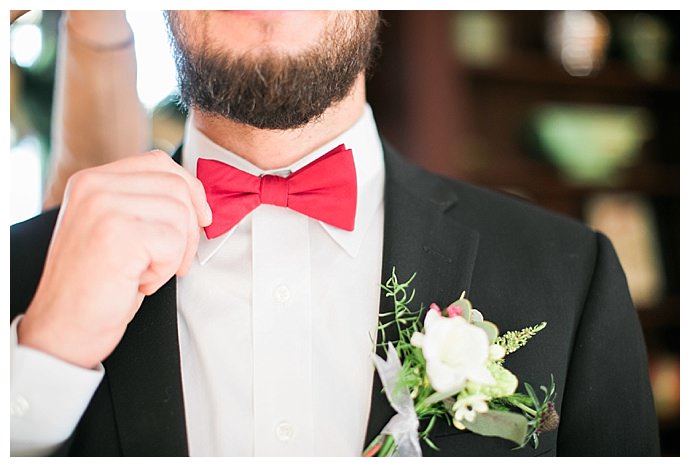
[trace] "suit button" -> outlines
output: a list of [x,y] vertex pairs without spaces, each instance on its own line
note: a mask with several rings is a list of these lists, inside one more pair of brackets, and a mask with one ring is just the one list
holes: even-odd
[[294,430],[293,426],[289,423],[284,421],[277,424],[275,428],[275,434],[277,439],[284,442],[288,442],[293,438],[294,434]]
[[30,407],[29,402],[22,396],[17,396],[11,401],[10,408],[10,412],[12,416],[16,416],[21,417],[25,415],[28,411]]

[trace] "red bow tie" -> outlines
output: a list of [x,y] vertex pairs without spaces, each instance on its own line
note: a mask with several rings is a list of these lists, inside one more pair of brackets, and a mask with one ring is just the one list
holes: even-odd
[[208,201],[213,213],[213,223],[204,229],[209,239],[220,236],[240,222],[244,217],[261,204],[269,204],[289,208],[313,218],[348,231],[354,230],[354,220],[357,201],[357,184],[354,162],[351,151],[340,145],[301,169],[284,178],[272,175],[254,176],[219,161],[199,158],[197,162],[197,176],[203,183]]

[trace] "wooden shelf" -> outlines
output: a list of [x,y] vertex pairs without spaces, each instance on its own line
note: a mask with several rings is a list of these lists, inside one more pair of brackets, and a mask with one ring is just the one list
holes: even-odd
[[542,54],[523,52],[515,52],[494,66],[488,67],[471,67],[458,63],[460,73],[467,73],[470,79],[484,81],[498,81],[502,83],[511,83],[540,86],[577,87],[590,89],[597,92],[604,92],[608,89],[613,89],[617,92],[623,91],[653,93],[670,93],[679,95],[680,71],[676,65],[669,66],[664,76],[657,80],[653,81],[646,80],[638,76],[627,64],[620,62],[607,62],[599,72],[588,77],[574,77],[569,75],[559,63]]
[[648,330],[672,327],[677,325],[679,321],[680,299],[679,295],[668,295],[655,305],[651,307],[638,309],[638,315],[643,328]]
[[545,162],[526,158],[506,158],[499,164],[493,164],[489,167],[485,166],[474,170],[459,170],[456,177],[474,183],[494,188],[512,188],[526,191],[536,196],[571,197],[584,197],[596,192],[605,192],[626,191],[641,192],[654,196],[672,196],[678,194],[680,186],[680,173],[678,167],[652,162],[644,163],[620,170],[616,175],[605,183],[589,184],[577,184],[569,181],[553,166]]

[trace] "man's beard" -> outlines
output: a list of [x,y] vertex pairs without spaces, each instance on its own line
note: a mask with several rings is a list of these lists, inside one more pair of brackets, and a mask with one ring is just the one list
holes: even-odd
[[347,96],[360,73],[368,67],[377,48],[378,13],[369,11],[358,11],[344,19],[338,16],[334,24],[327,27],[318,43],[296,56],[266,52],[257,57],[234,55],[224,50],[217,50],[206,43],[194,49],[185,42],[185,32],[175,12],[167,12],[166,16],[175,58],[181,104],[187,108],[192,107],[205,113],[262,129],[288,130],[301,127],[322,115],[327,109]]

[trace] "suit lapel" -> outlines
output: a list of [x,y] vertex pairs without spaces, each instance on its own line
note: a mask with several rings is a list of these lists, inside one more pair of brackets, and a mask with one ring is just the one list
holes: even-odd
[[[159,291],[145,299],[118,346],[103,363],[106,370],[106,381],[110,390],[122,455],[127,456],[188,456],[188,450],[181,376],[177,322],[176,281],[174,276]],[[172,157],[176,162],[181,163],[181,147]]]
[[[410,286],[417,290],[410,309],[415,311],[421,305],[428,307],[430,303],[437,302],[442,307],[457,299],[462,291],[469,291],[474,263],[480,237],[477,232],[465,227],[447,213],[458,203],[455,193],[445,189],[435,178],[403,161],[398,155],[385,148],[386,171],[384,240],[382,284],[389,278],[394,266],[399,280],[404,281],[416,272],[416,277]],[[381,381],[376,374],[372,394],[372,400],[366,442],[367,446],[394,414],[394,412],[382,391]],[[393,311],[393,301],[382,293],[380,312]],[[386,340],[397,339],[397,335],[392,334],[387,331]],[[381,335],[377,337],[381,344]]]
[[[177,324],[176,279],[172,279],[155,294],[147,298],[128,329],[121,343],[105,363],[123,456],[187,456],[188,452],[181,378]],[[388,279],[394,266],[399,279],[404,280],[417,273],[412,285],[417,290],[412,309],[435,302],[443,306],[455,300],[463,290],[469,292],[479,237],[477,232],[463,226],[448,213],[457,203],[457,197],[433,177],[404,161],[384,145],[386,164],[385,209],[382,284]],[[375,375],[366,444],[374,438],[394,414],[382,390],[381,381]],[[392,310],[394,302],[382,294],[380,312]],[[182,154],[179,147],[173,157],[179,164]],[[389,334],[388,339],[398,338]]]
[[176,307],[176,280],[174,276],[155,294],[146,298],[136,316],[130,323],[121,343],[104,363],[112,397],[114,412],[123,455],[128,456],[187,456],[188,452],[180,368]]

